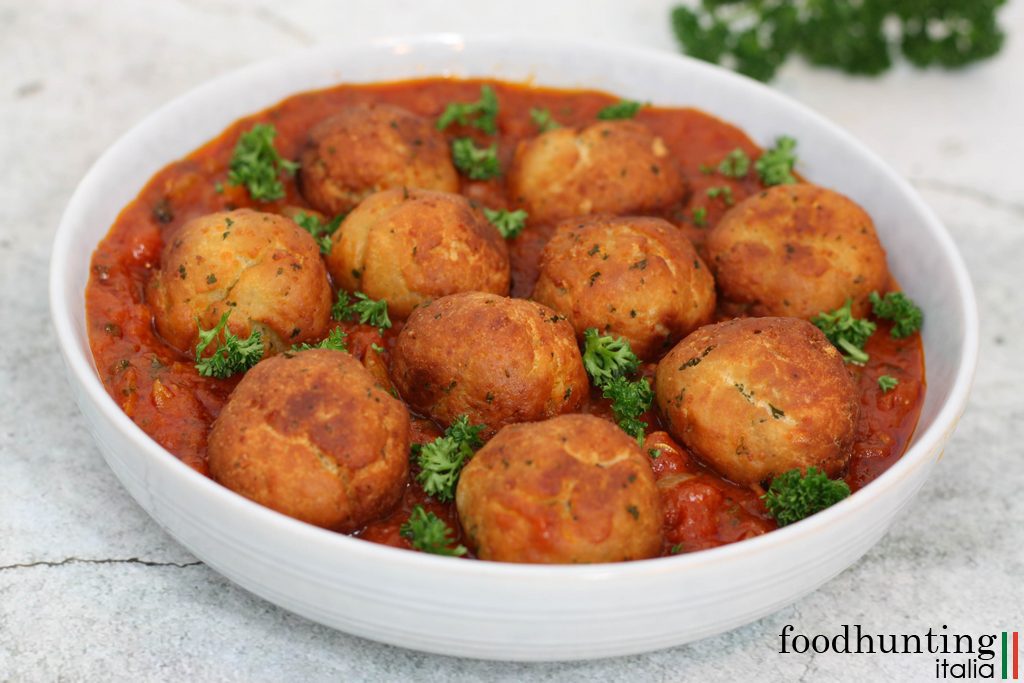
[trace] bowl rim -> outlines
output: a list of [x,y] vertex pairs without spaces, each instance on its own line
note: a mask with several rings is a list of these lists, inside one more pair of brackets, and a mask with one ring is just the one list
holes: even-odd
[[[256,526],[291,535],[297,541],[326,546],[353,561],[397,563],[410,570],[442,571],[454,578],[469,576],[499,580],[578,580],[631,579],[666,572],[683,572],[700,566],[729,563],[741,557],[766,553],[804,537],[824,533],[834,520],[871,505],[930,458],[954,428],[965,407],[977,363],[979,340],[979,321],[976,301],[967,268],[948,231],[912,186],[876,154],[853,135],[805,105],[758,82],[725,69],[685,56],[646,48],[589,41],[516,36],[437,33],[377,40],[345,46],[320,45],[231,70],[191,89],[154,110],[120,136],[90,167],[70,198],[56,232],[50,259],[49,296],[52,323],[70,380],[82,389],[76,395],[85,398],[113,428],[130,440],[135,450],[133,457],[147,458],[160,474],[215,499],[220,508]],[[957,290],[964,317],[962,348],[949,395],[928,428],[913,435],[910,447],[888,470],[857,492],[829,508],[796,523],[750,539],[692,553],[627,562],[580,565],[539,565],[477,561],[471,562],[377,544],[301,522],[246,499],[197,472],[152,439],[124,413],[103,386],[87,344],[83,351],[76,342],[73,310],[84,310],[84,302],[65,298],[69,271],[64,265],[83,255],[71,251],[69,238],[77,227],[78,219],[122,151],[160,127],[161,120],[235,81],[256,79],[285,65],[298,65],[317,56],[337,58],[399,49],[407,50],[447,48],[454,50],[494,48],[540,50],[555,54],[568,50],[585,52],[604,58],[678,68],[678,62],[749,91],[754,99],[772,99],[800,112],[834,137],[857,148],[900,193],[927,226],[939,246]],[[317,89],[295,90],[290,96]],[[416,73],[408,79],[432,76]]]

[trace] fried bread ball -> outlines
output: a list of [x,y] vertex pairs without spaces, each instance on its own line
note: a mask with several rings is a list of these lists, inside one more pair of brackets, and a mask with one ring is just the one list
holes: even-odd
[[447,425],[465,413],[472,424],[486,424],[485,437],[493,434],[504,425],[541,419],[577,410],[590,388],[571,324],[552,310],[535,302],[473,291],[444,297],[414,309],[392,350],[391,376],[400,394],[412,408]]
[[456,495],[458,513],[467,541],[480,559],[524,563],[588,563],[633,560],[657,556],[662,544],[662,516],[659,496],[651,468],[635,440],[608,421],[590,415],[572,414],[534,423],[506,426],[477,453],[461,473]]
[[625,339],[642,360],[652,359],[693,330],[710,321],[715,309],[714,279],[691,244],[672,224],[658,218],[597,216],[562,221],[545,247],[540,260],[540,273],[532,298],[567,316],[581,340],[587,327]]
[[253,330],[260,330],[267,352],[280,352],[295,343],[318,339],[324,335],[330,318],[331,290],[318,247],[311,235],[283,216],[243,209],[210,214],[188,221],[163,247],[160,270],[151,277],[147,286],[147,301],[152,306],[157,330],[172,345],[188,353],[197,343],[197,319],[204,329],[213,328],[225,312],[231,311],[228,326],[232,332],[246,338]]
[[399,501],[407,482],[411,421],[406,407],[378,385],[368,371],[345,351],[314,349],[263,360],[247,373],[235,389],[212,428],[208,443],[209,473],[218,482],[237,493],[284,514],[321,527],[348,533],[388,513]]
[[886,254],[877,237],[872,220],[860,206],[837,192],[809,184],[776,186],[748,198],[731,209],[711,231],[706,244],[706,252],[722,297],[726,301],[744,305],[752,315],[810,318],[820,313],[841,307],[850,298],[854,316],[863,317],[869,310],[868,295],[873,291],[884,291],[888,278]]
[[336,284],[346,290],[363,292],[373,299],[387,299],[389,312],[399,318],[406,318],[418,304],[446,295],[466,291],[478,291],[508,295],[510,276],[508,249],[500,233],[462,195],[421,190],[392,189],[371,195],[347,216],[335,235],[326,265]]
[[300,158],[301,168],[299,178],[301,191],[312,206],[325,214],[334,215],[351,210],[369,194],[385,189],[405,187],[457,192],[459,183],[446,140],[428,120],[397,106],[377,104],[347,106],[334,115],[320,122],[311,129],[308,142]]
[[859,411],[858,390],[838,351],[815,326],[798,318],[745,318],[706,326],[689,335],[668,353],[658,365],[655,385],[656,401],[672,435],[725,477],[739,484],[757,484],[794,468],[818,467],[832,477],[841,473],[848,463]]
[[666,145],[643,125],[633,121],[602,121],[581,129],[559,128],[520,143],[516,151],[508,177],[510,194],[529,214],[532,222],[547,223],[570,217],[595,213],[625,214],[650,212],[666,206],[680,199],[684,193],[684,183]]

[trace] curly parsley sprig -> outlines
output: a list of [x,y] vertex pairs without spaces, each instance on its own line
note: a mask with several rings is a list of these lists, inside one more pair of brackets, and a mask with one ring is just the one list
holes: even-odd
[[855,318],[852,314],[852,300],[848,299],[842,307],[830,312],[823,312],[811,319],[811,322],[821,330],[833,345],[841,351],[845,361],[864,365],[870,357],[864,350],[864,346],[877,327],[871,320]]
[[483,212],[488,221],[497,228],[501,235],[506,239],[512,239],[518,236],[522,232],[525,227],[528,216],[527,212],[524,210],[509,211],[504,209],[499,210],[495,210],[484,208]]
[[550,111],[546,108],[539,108],[533,107],[529,112],[531,120],[541,133],[546,132],[562,127],[553,117]]
[[597,114],[597,118],[601,120],[609,120],[632,119],[637,115],[644,104],[638,101],[630,100],[620,100],[620,101],[602,108]]
[[438,517],[432,512],[427,512],[422,506],[416,505],[407,521],[400,526],[399,532],[402,537],[408,539],[414,548],[423,552],[446,556],[463,556],[469,551],[461,544],[452,547],[454,540],[452,530]]
[[293,217],[294,222],[309,233],[317,243],[322,254],[330,253],[332,246],[332,236],[339,226],[345,215],[340,214],[325,224],[317,215],[299,211]]
[[743,178],[748,174],[751,164],[750,158],[745,151],[740,148],[735,148],[724,157],[717,167],[718,173],[724,176],[737,179]]
[[293,174],[299,167],[298,163],[283,159],[274,146],[273,141],[277,134],[275,126],[269,124],[256,124],[247,132],[240,136],[233,153],[229,166],[228,182],[232,185],[245,187],[252,198],[257,201],[266,202],[277,200],[286,196],[280,177],[280,173]]
[[480,433],[486,428],[484,424],[470,425],[467,415],[461,415],[445,431],[444,435],[427,444],[415,444],[411,450],[420,468],[416,478],[427,494],[442,502],[448,502],[453,500],[459,476],[464,466],[482,444]]
[[648,380],[644,378],[632,382],[622,377],[616,377],[602,386],[602,393],[603,397],[612,401],[612,408],[615,419],[622,429],[642,444],[648,424],[638,418],[650,409],[653,402],[654,395]]
[[346,290],[339,290],[336,301],[333,305],[331,311],[332,318],[339,321],[357,321],[361,324],[368,324],[376,327],[382,332],[392,326],[388,313],[387,301],[383,299],[379,300],[370,299],[364,292],[356,292],[350,296]]
[[777,476],[773,479],[769,488],[762,498],[768,511],[780,526],[791,524],[827,508],[850,495],[850,488],[843,480],[832,480],[822,471],[810,466],[804,475],[799,468],[791,470]]
[[797,180],[793,172],[797,159],[795,152],[797,143],[794,138],[787,136],[782,136],[776,139],[775,146],[764,151],[755,163],[755,168],[764,186],[768,187],[785,184],[795,184]]
[[[263,358],[264,350],[260,332],[254,328],[247,339],[241,339],[227,328],[227,322],[232,311],[228,310],[223,314],[215,327],[209,330],[204,330],[200,322],[196,318],[199,340],[195,348],[195,366],[200,375],[210,377],[225,378],[240,372],[244,372],[257,364]],[[217,343],[214,351],[210,356],[204,357],[203,353],[216,339]]]
[[891,336],[899,339],[907,337],[920,329],[923,323],[923,312],[911,299],[901,292],[889,292],[883,297],[879,296],[878,292],[872,292],[869,296],[874,315],[879,318],[892,321],[893,325],[890,332]]
[[642,443],[648,424],[639,419],[652,405],[653,393],[646,377],[632,382],[626,378],[639,369],[639,360],[626,340],[609,335],[600,335],[595,328],[588,328],[584,334],[584,349],[583,358],[584,366],[594,385],[601,389],[603,397],[610,400],[614,417],[621,428]]
[[602,387],[615,378],[634,373],[639,367],[639,360],[626,340],[608,335],[599,335],[597,328],[588,328],[584,334],[584,346],[583,361],[586,371],[597,386]]
[[476,180],[486,180],[498,177],[502,173],[497,155],[497,144],[493,144],[486,148],[478,148],[471,138],[457,138],[451,142],[452,160],[458,170],[471,179]]
[[329,333],[327,337],[320,342],[314,345],[308,343],[296,344],[292,345],[290,349],[291,353],[313,349],[327,349],[341,351],[347,351],[347,334],[339,327],[335,327]]
[[499,103],[493,88],[488,85],[482,85],[480,92],[480,97],[476,102],[454,103],[449,103],[436,122],[437,130],[443,130],[454,123],[471,126],[493,136],[497,131],[497,117],[499,110]]

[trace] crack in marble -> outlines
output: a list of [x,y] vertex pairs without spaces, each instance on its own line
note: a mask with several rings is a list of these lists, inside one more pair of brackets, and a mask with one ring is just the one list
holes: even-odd
[[911,178],[910,181],[916,188],[954,194],[964,198],[990,207],[1004,210],[1024,218],[1024,204],[1006,200],[998,196],[973,187],[943,180],[930,178]]
[[163,562],[144,560],[138,557],[124,558],[81,558],[72,556],[56,561],[46,560],[24,563],[18,563],[0,566],[0,571],[34,568],[39,567],[58,567],[73,564],[135,564],[152,567],[171,567],[184,568],[202,565],[201,561],[197,561],[181,563],[175,562]]

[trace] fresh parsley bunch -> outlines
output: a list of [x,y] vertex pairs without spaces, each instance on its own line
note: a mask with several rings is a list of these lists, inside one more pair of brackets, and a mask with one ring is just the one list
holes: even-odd
[[800,54],[812,64],[861,75],[877,75],[891,68],[893,54],[899,50],[914,66],[956,68],[991,57],[1001,49],[1005,37],[994,16],[1006,0],[703,0],[697,5],[679,5],[671,11],[671,25],[684,53],[703,60],[726,65],[761,81],[769,81],[792,54]]

